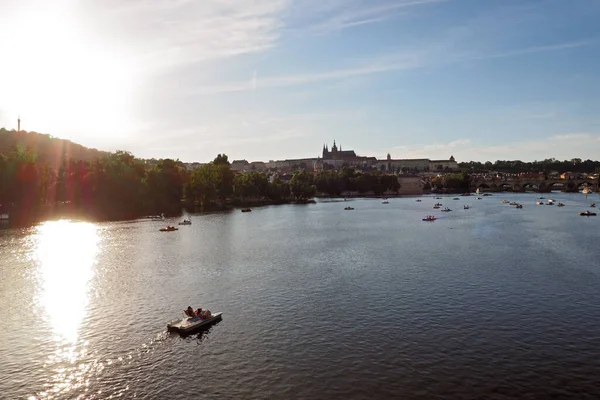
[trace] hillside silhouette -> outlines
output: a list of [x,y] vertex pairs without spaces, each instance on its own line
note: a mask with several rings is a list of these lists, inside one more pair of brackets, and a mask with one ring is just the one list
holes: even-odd
[[91,161],[107,155],[109,153],[86,147],[68,140],[57,138],[50,135],[33,132],[10,130],[4,128],[0,128],[0,155],[7,156],[21,148],[30,151],[38,163],[58,166],[63,159],[72,160]]

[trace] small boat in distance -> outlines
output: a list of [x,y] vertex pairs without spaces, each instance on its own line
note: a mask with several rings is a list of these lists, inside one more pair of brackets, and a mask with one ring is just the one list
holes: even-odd
[[470,206],[469,205],[465,205],[464,204],[463,209],[466,210],[470,209]]
[[245,208],[241,209],[241,212],[249,212],[253,211],[249,208]]
[[582,216],[596,216],[597,214],[593,212],[591,212],[588,210],[585,212],[580,212],[579,215]]
[[516,207],[518,209],[522,209],[523,207],[523,205],[521,204],[517,204]]
[[436,217],[432,215],[427,215],[429,216],[425,216],[427,217],[422,219],[424,221],[431,222],[436,220]]
[[446,207],[442,210],[440,211],[444,212],[448,212],[453,211],[447,207]]
[[591,207],[593,208],[597,206],[596,205],[595,203],[591,203],[590,206]]
[[508,204],[509,202],[509,201],[504,199],[504,200],[501,201],[503,205],[504,204]]
[[452,199],[454,200],[460,200],[460,198],[456,197],[454,198]]
[[563,207],[566,205],[560,202],[557,204],[557,207]]
[[544,205],[544,203],[539,201],[535,203],[538,205]]
[[158,230],[162,232],[167,232],[176,231],[179,229],[173,226],[167,226],[166,228],[162,228]]
[[185,219],[181,222],[179,222],[179,225],[191,225],[192,223],[191,218],[189,219]]
[[186,316],[185,318],[177,320],[170,321],[167,325],[167,330],[172,332],[185,333],[190,333],[202,327],[207,326],[222,319],[222,312],[219,312],[212,314],[207,318],[199,316],[190,317]]
[[164,220],[165,218],[164,213],[160,213],[162,214],[160,215],[149,216],[147,217],[153,220]]
[[349,206],[348,206],[343,209],[345,210],[354,210],[354,208]]
[[386,200],[381,203],[383,204],[389,204],[389,201]]
[[421,199],[417,199],[416,202],[422,202],[422,200]]
[[583,195],[584,193],[586,200],[587,198],[589,193],[591,193],[591,191],[589,187],[588,187],[586,183],[583,189]]

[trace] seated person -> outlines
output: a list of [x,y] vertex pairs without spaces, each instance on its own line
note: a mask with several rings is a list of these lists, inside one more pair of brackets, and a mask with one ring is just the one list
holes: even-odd
[[208,310],[207,309],[204,313],[204,317],[208,319],[209,318],[211,318],[211,312]]
[[194,315],[194,311],[191,306],[187,306],[189,307],[185,310],[184,311],[185,315],[189,317],[193,317]]
[[194,315],[198,317],[201,317],[202,315],[202,308],[198,308],[195,312]]

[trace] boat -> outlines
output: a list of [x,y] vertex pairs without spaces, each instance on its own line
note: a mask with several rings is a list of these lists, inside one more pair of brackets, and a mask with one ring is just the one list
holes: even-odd
[[583,189],[583,195],[584,193],[586,200],[588,195],[588,194],[592,192],[591,191],[587,184],[586,184]]
[[515,206],[519,204],[518,203],[513,201],[514,202],[510,202],[509,205]]
[[249,212],[253,211],[249,208],[245,208],[241,209],[241,212]]
[[176,231],[179,229],[173,226],[167,226],[166,228],[162,228],[158,230],[162,232],[167,232]]
[[554,199],[548,199],[548,205],[553,205],[555,201]]
[[435,204],[435,206],[439,206],[437,207],[442,206],[442,203],[439,203],[439,202]]
[[440,211],[444,212],[448,212],[453,211],[447,207],[446,207],[442,210]]
[[478,197],[475,199],[480,200],[482,199],[482,197]]
[[343,209],[345,210],[354,210],[354,208],[349,206],[348,206]]
[[172,321],[167,324],[167,330],[173,332],[186,333],[190,333],[198,329],[212,324],[222,319],[222,311],[217,313],[211,314],[211,317],[205,318],[199,316],[193,317],[186,317],[181,319]]
[[469,207],[471,206],[465,205],[464,204],[463,209],[467,210],[471,208]]
[[179,222],[179,225],[191,225],[192,223],[191,219],[185,219],[181,222]]
[[591,203],[590,206],[591,207],[593,208],[597,206],[596,205],[595,203]]
[[426,216],[428,217],[421,219],[424,221],[431,222],[436,220],[436,217],[431,215]]
[[544,205],[544,203],[539,201],[535,203],[538,205]]
[[564,204],[559,202],[557,205],[557,207],[563,207],[566,205]]
[[435,197],[435,199],[442,199],[442,197]]
[[441,207],[438,205],[434,205],[433,207],[434,209],[438,209]]
[[387,201],[383,201],[382,204],[389,204],[389,201],[385,200]]
[[592,212],[590,212],[589,210],[585,212],[580,212],[579,215],[582,216],[596,216],[596,213]]
[[416,202],[422,202],[422,200],[421,199],[417,199]]
[[460,200],[460,198],[456,197],[454,198],[452,199],[454,200]]
[[509,201],[504,199],[505,200],[500,201],[504,204],[508,204],[509,202]]
[[545,197],[538,197],[538,199],[545,199]]
[[517,204],[516,207],[518,209],[522,209],[523,207],[523,205],[521,204]]

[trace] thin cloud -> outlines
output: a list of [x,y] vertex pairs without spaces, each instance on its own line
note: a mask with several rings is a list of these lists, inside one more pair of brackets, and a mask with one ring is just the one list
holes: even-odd
[[403,149],[402,153],[394,158],[436,158],[447,159],[451,153],[458,162],[467,161],[476,161],[517,160],[527,161],[542,160],[551,157],[559,159],[586,158],[596,159],[600,148],[600,138],[598,134],[586,133],[569,133],[549,136],[545,138],[512,142],[500,145],[489,146],[475,143],[462,139],[444,144],[428,145],[416,145]]
[[[432,66],[440,66],[468,61],[482,61],[488,59],[514,57],[531,53],[558,51],[590,45],[597,43],[596,38],[578,41],[542,46],[537,46],[498,53],[490,52],[485,54],[455,55],[451,54],[450,50],[435,44],[429,46],[425,45],[416,50],[406,50],[379,57],[374,62],[370,56],[366,64],[350,67],[304,74],[298,74],[264,77],[259,81],[253,77],[248,81],[231,82],[212,86],[206,86],[190,91],[194,94],[206,94],[229,93],[272,88],[297,86],[322,82],[348,79],[394,71],[409,70]],[[539,114],[536,118],[544,118],[548,116]]]
[[126,0],[102,5],[95,10],[89,3],[86,10],[92,26],[96,26],[98,36],[111,35],[110,41],[117,40],[126,44],[129,55],[137,59],[141,65],[162,68],[169,68],[179,65],[265,51],[277,45],[283,28],[283,14],[289,5],[288,0],[230,0],[226,1],[212,0],[199,1],[179,0],[159,0],[145,1]]
[[340,80],[393,71],[413,69],[424,64],[424,58],[426,55],[419,51],[414,53],[407,53],[403,55],[391,57],[386,57],[381,61],[371,62],[365,65],[312,73],[264,77],[259,80],[252,79],[249,81],[232,82],[220,85],[210,86],[205,86],[195,90],[192,90],[192,94],[210,94],[240,92],[259,89],[286,87],[317,83],[327,81]]
[[598,38],[593,38],[584,40],[547,45],[530,47],[521,49],[516,49],[503,52],[486,54],[479,56],[472,56],[467,59],[471,60],[480,60],[512,57],[543,52],[550,52],[582,47],[598,43]]
[[348,1],[339,2],[338,7],[332,11],[330,16],[308,27],[308,31],[319,34],[323,34],[338,31],[357,26],[375,23],[391,19],[405,14],[408,8],[434,3],[438,3],[449,0],[413,0],[411,1],[396,1],[388,3],[371,4],[371,2],[362,4],[357,4],[355,7],[349,6]]

